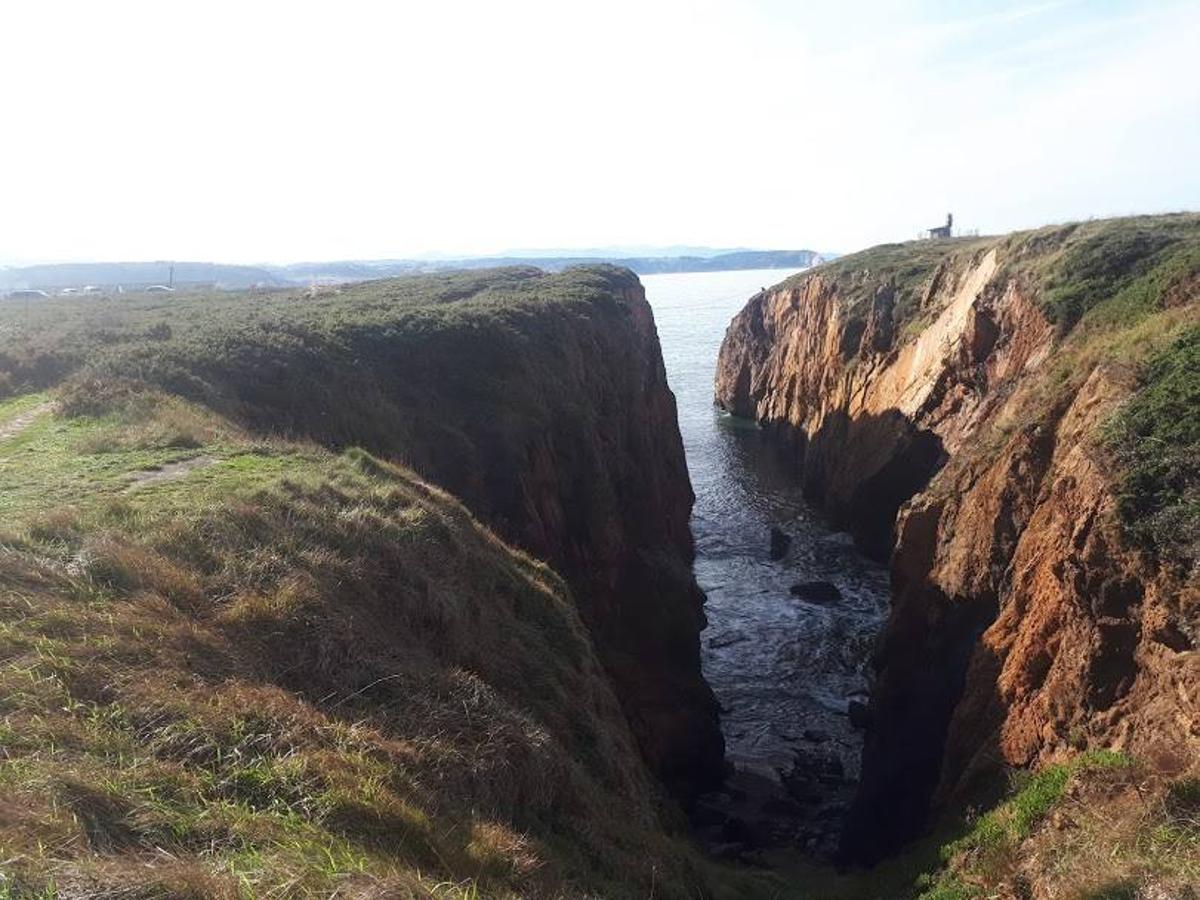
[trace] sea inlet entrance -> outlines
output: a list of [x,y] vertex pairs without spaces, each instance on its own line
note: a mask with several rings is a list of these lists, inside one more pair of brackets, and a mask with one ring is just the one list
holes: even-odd
[[[700,838],[718,853],[743,857],[783,846],[824,856],[833,851],[858,776],[863,737],[853,714],[866,698],[868,655],[888,610],[887,570],[859,554],[848,535],[833,531],[803,498],[788,459],[755,425],[721,413],[712,402],[717,354],[728,323],[754,293],[793,273],[779,270],[746,271],[652,275],[642,279],[655,316],[669,383],[677,398],[679,420],[696,501],[691,523],[696,545],[696,576],[707,597],[708,626],[701,637],[704,674],[719,700],[728,762],[734,769],[723,790],[703,800],[694,817]],[[782,558],[773,558],[770,535],[774,527],[791,539]]]

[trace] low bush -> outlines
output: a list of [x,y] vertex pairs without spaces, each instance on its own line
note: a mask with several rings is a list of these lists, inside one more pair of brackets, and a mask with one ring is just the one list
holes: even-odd
[[1179,560],[1190,566],[1200,562],[1200,416],[1195,415],[1200,406],[1200,328],[1191,328],[1167,349],[1154,356],[1143,369],[1137,392],[1107,427],[1107,439],[1121,466],[1117,497],[1119,514],[1126,530],[1140,545],[1166,558]]

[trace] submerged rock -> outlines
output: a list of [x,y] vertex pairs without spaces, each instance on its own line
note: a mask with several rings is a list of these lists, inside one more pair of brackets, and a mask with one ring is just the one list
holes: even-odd
[[790,547],[792,538],[777,526],[772,526],[770,530],[770,558],[775,561],[782,560],[786,555]]
[[749,640],[749,636],[741,633],[736,633],[718,637],[712,637],[707,642],[709,647],[715,649],[719,649],[731,646]]
[[791,586],[790,593],[800,599],[820,604],[832,604],[840,602],[842,598],[841,591],[830,581],[811,581],[798,583]]

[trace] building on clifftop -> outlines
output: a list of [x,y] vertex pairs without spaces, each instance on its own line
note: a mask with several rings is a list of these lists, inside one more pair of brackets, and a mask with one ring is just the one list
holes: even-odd
[[929,229],[928,235],[929,239],[950,238],[952,235],[953,217],[952,213],[948,213],[945,225]]

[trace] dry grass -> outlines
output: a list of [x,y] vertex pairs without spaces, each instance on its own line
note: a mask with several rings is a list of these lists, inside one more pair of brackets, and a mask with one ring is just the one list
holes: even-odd
[[1200,889],[1200,781],[1195,774],[1172,777],[1156,773],[1146,765],[1123,772],[1098,773],[1074,785],[1045,829],[1031,842],[1021,876],[1039,881],[1048,893],[1079,900],[1099,900],[1103,898],[1162,896],[1186,897],[1185,888]]
[[1082,764],[1047,769],[995,809],[979,817],[968,834],[943,848],[947,866],[931,880],[921,900],[966,900],[989,897],[1062,898],[1066,900],[1134,900],[1193,897],[1200,882],[1200,772],[1194,760],[1121,761],[1115,755],[1107,765],[1088,764],[1086,755]]
[[231,471],[204,471],[123,496],[97,498],[85,479],[51,508],[16,507],[0,542],[0,884],[10,897],[461,897],[694,896],[707,876],[689,849],[666,835],[652,786],[566,587],[552,571],[503,544],[448,495],[357,450],[339,456],[284,444],[255,451],[239,430],[181,401],[130,391],[81,407],[81,395],[22,445],[49,479],[93,453],[109,454],[105,478],[144,464],[144,450],[185,429]]

